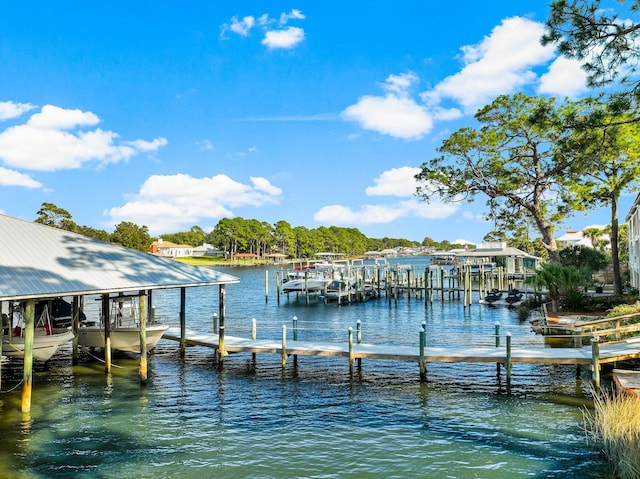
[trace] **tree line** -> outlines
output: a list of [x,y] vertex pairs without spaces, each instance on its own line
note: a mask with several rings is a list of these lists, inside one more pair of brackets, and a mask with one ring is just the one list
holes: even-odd
[[[241,253],[251,253],[261,257],[273,253],[283,254],[289,258],[309,258],[320,252],[340,253],[350,256],[359,256],[368,251],[377,251],[400,247],[414,248],[420,246],[419,242],[398,238],[368,238],[356,228],[347,228],[334,226],[309,229],[303,226],[294,227],[282,220],[272,224],[264,221],[236,217],[232,218],[222,218],[210,233],[195,224],[189,231],[161,234],[157,237],[165,241],[196,247],[205,244],[210,244],[231,256]],[[151,236],[147,226],[125,221],[119,223],[111,233],[104,230],[76,224],[69,211],[54,204],[44,202],[37,213],[36,222],[142,251],[148,251],[153,241],[157,239]],[[424,242],[431,247],[441,246],[447,249],[456,246],[446,241],[438,243],[426,238]]]

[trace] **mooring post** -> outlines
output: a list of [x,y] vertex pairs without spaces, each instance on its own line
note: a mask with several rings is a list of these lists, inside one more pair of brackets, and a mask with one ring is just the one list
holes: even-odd
[[[257,337],[257,321],[255,317],[253,318],[252,319],[251,338],[254,342],[255,341]],[[252,354],[252,359],[255,364],[256,358],[256,354],[254,351]]]
[[353,348],[353,328],[349,326],[348,331],[348,337],[349,359],[349,366],[351,372],[353,368],[354,355]]
[[511,343],[511,334],[509,331],[506,335],[506,369],[507,383],[510,383],[511,379],[512,366]]
[[78,362],[79,353],[78,332],[80,312],[80,296],[73,296],[72,303],[72,319],[71,324],[74,337],[72,343],[72,364],[77,366]]
[[420,381],[422,382],[426,381],[426,372],[425,355],[426,333],[424,325],[420,331],[419,342],[419,361],[420,377]]
[[304,275],[304,282],[305,296],[305,300],[306,304],[309,304],[309,299],[308,280],[308,270],[305,270]]
[[[362,333],[361,320],[357,320],[356,327],[356,340],[358,344],[360,344],[362,340]],[[362,358],[358,358],[358,367],[361,367],[362,362]]]
[[226,306],[225,302],[226,292],[225,284],[219,284],[219,323],[218,346],[218,360],[220,365],[223,364],[225,354],[224,343],[225,327],[224,323],[225,317]]
[[181,286],[180,291],[180,353],[180,357],[184,358],[186,350],[186,288]]
[[498,348],[500,347],[500,323],[498,322],[496,322],[494,326],[495,328],[495,347]]
[[269,289],[269,274],[268,270],[265,270],[265,302],[268,303]]
[[294,316],[293,319],[293,340],[296,341],[297,341],[298,337],[298,320],[297,316]]
[[592,379],[595,387],[598,388],[600,387],[600,375],[599,352],[599,345],[598,338],[591,338],[592,354]]
[[139,326],[140,330],[139,334],[140,346],[140,364],[139,371],[141,383],[146,385],[148,377],[147,347],[146,329],[147,321],[147,314],[148,310],[147,308],[145,291],[139,291]]
[[33,371],[32,373],[33,359],[33,346],[35,331],[35,301],[31,299],[26,301],[25,310],[24,338],[23,379],[22,399],[21,410],[24,414],[30,412],[31,407],[32,387]]
[[277,302],[278,306],[280,303],[280,299],[281,289],[280,291],[281,279],[280,272],[276,272],[276,282]]
[[213,318],[212,316],[213,322],[213,333],[216,334],[218,333],[218,322],[219,320],[218,315],[217,313],[213,313]]
[[282,324],[282,342],[281,359],[282,367],[286,366],[287,355],[286,348],[286,325]]
[[104,325],[105,348],[104,350],[105,372],[110,374],[111,368],[111,344],[110,331],[111,329],[110,324],[111,320],[110,319],[109,294],[102,294],[102,313]]

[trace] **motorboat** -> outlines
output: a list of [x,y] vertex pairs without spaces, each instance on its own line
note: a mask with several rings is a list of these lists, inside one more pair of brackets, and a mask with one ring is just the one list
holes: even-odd
[[324,290],[325,286],[331,283],[332,279],[323,275],[318,271],[310,269],[305,269],[303,270],[296,270],[292,272],[289,272],[283,276],[283,281],[281,287],[282,293],[289,293],[293,292],[302,293],[306,291],[311,292],[319,292]]
[[[33,351],[33,359],[39,361],[47,361],[55,354],[61,345],[70,341],[74,338],[73,332],[67,328],[55,328],[48,308],[46,305],[37,317],[37,320],[34,328]],[[2,346],[2,355],[9,357],[24,358],[25,341],[24,332],[24,304],[19,304],[14,306],[14,311],[9,314],[2,314],[2,325],[3,329]],[[17,320],[14,325],[14,315]]]
[[[140,353],[140,317],[137,296],[120,296],[111,299],[111,307],[109,317],[109,333],[112,350],[116,350],[135,353]],[[97,320],[88,320],[80,321],[78,331],[78,344],[86,347],[99,348],[105,348],[105,341],[104,318]],[[148,351],[155,347],[169,326],[156,322],[154,316],[148,319],[145,326],[146,336],[146,347]]]

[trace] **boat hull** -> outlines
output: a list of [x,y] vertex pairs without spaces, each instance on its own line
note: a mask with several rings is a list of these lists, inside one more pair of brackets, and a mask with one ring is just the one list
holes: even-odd
[[[140,353],[140,331],[139,327],[132,327],[130,328],[116,328],[110,332],[111,345],[111,349],[135,353]],[[78,344],[86,347],[103,348],[105,347],[104,331],[98,327],[86,326],[78,328]],[[169,326],[162,324],[155,324],[146,326],[146,344],[147,350],[151,350],[155,346]]]
[[[47,361],[52,357],[61,345],[72,340],[74,336],[70,330],[65,332],[46,335],[37,334],[34,336],[33,351],[33,359],[39,361]],[[2,355],[10,357],[24,358],[24,337],[20,336],[12,337],[4,336],[2,343]]]

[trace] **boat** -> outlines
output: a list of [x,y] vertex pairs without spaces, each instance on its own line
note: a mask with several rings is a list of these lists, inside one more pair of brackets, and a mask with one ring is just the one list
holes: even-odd
[[523,293],[519,290],[514,288],[510,291],[505,299],[505,302],[510,305],[513,305],[521,301],[523,297]]
[[484,298],[484,302],[487,303],[491,304],[501,299],[502,297],[502,292],[495,288],[493,288]]
[[[33,359],[39,361],[48,361],[57,351],[61,345],[70,341],[74,338],[73,332],[67,328],[54,328],[53,322],[47,306],[45,306],[37,317],[38,318],[34,328],[33,351]],[[2,341],[2,354],[7,357],[24,358],[25,341],[24,334],[24,304],[16,304],[12,313],[2,315],[3,336]],[[14,325],[13,317],[18,317]]]
[[[140,329],[139,308],[136,296],[120,296],[111,299],[111,311],[109,317],[109,328],[112,350],[116,350],[135,353],[140,353]],[[80,321],[78,332],[78,344],[86,347],[99,348],[105,348],[104,323],[104,317],[97,320],[88,320]],[[146,321],[146,345],[147,351],[151,350],[162,337],[169,326],[158,322],[152,317]]]
[[282,293],[288,293],[295,292],[299,293],[307,291],[310,292],[316,292],[323,291],[326,285],[331,284],[332,279],[323,275],[320,270],[316,271],[315,268],[305,268],[305,269],[290,271],[283,275],[283,281],[281,287]]
[[332,280],[327,286],[325,296],[327,300],[342,300],[343,298],[347,298],[351,295],[355,293],[355,288],[353,283],[349,284],[343,280]]

